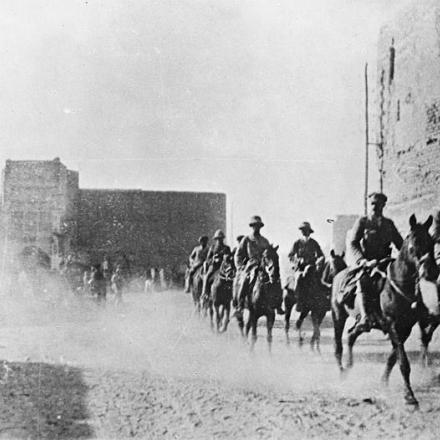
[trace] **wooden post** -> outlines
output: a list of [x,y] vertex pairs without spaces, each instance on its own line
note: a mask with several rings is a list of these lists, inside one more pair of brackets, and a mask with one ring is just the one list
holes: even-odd
[[365,176],[364,199],[364,214],[367,215],[368,209],[368,193],[369,175],[368,177],[369,171],[369,128],[368,105],[368,62],[365,65],[365,124],[366,122],[365,129]]

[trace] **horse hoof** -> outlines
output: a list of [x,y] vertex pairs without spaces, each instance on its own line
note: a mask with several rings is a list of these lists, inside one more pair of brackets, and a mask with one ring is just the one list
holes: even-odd
[[414,409],[418,409],[419,408],[419,404],[417,400],[414,396],[405,396],[405,401],[406,405],[413,407]]
[[347,370],[342,367],[340,367],[340,378],[341,380],[345,380],[347,378],[348,374],[348,370]]

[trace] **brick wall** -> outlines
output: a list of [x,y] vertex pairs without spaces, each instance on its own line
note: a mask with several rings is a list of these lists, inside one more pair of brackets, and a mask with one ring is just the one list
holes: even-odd
[[377,84],[377,102],[380,118],[378,138],[383,140],[383,165],[384,191],[389,197],[387,213],[396,220],[403,232],[408,230],[407,222],[409,215],[413,212],[424,218],[440,206],[440,71],[440,4],[436,1],[427,0],[416,2],[383,28],[379,37]]
[[124,253],[138,266],[149,267],[165,267],[174,271],[182,264],[186,262],[188,254],[197,243],[197,238],[202,234],[212,235],[217,228],[226,229],[226,195],[216,193],[160,192],[133,190],[101,190],[81,189],[79,197],[79,213],[78,218],[79,238],[78,247],[88,250],[93,261],[101,261],[104,254],[115,257]]

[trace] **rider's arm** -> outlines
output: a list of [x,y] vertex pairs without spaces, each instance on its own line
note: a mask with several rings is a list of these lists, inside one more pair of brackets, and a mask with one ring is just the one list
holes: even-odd
[[316,256],[317,258],[324,257],[323,251],[322,250],[319,244],[316,240],[314,240],[316,249],[315,250]]
[[393,243],[397,250],[400,250],[402,246],[403,242],[403,239],[401,235],[397,229],[394,223],[395,222],[390,221],[391,225],[391,242]]
[[234,259],[235,257],[235,264],[237,268],[239,268],[243,266],[246,262],[248,258],[247,249],[247,239],[246,237],[241,240],[241,241],[238,247]]
[[353,233],[352,237],[350,241],[350,250],[354,260],[358,262],[364,258],[363,252],[361,246],[361,241],[363,237],[364,233],[364,218],[362,217],[358,219],[353,227]]
[[288,255],[289,261],[293,262],[291,263],[295,262],[296,258],[295,258],[297,254],[297,241],[295,241],[292,246],[291,250]]

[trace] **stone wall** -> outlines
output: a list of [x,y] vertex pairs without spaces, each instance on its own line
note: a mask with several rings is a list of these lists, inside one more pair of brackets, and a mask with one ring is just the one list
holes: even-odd
[[163,267],[175,272],[187,261],[188,254],[197,243],[197,238],[203,234],[213,235],[214,231],[219,228],[226,232],[226,195],[217,193],[163,192],[132,190],[97,190],[86,189],[80,190],[78,223],[79,231],[79,247],[88,250],[93,261],[101,261],[105,253],[114,259],[124,254],[138,267]]
[[189,253],[197,243],[197,238],[204,233],[211,236],[218,227],[226,232],[226,195],[218,193],[162,192],[135,190],[78,189],[78,172],[69,170],[57,158],[52,161],[7,161],[3,171],[0,245],[13,256],[29,245],[37,246],[50,255],[54,269],[71,252],[88,256],[91,262],[100,262],[105,254],[115,258],[124,254],[137,266],[166,268],[170,271],[181,272]]
[[78,174],[67,169],[57,157],[53,160],[45,161],[15,161],[7,160],[2,174],[2,240],[12,254],[18,252],[25,246],[31,245],[36,246],[55,257],[68,250],[75,239],[76,233],[75,216],[78,191]]
[[394,22],[390,23],[382,29],[379,40],[377,82],[377,103],[380,115],[380,123],[378,137],[383,143],[383,168],[384,192],[390,197],[386,213],[395,218],[402,231],[408,231],[407,221],[412,211],[424,218],[440,206],[440,65],[440,4],[436,1],[427,0],[416,2],[397,17]]

